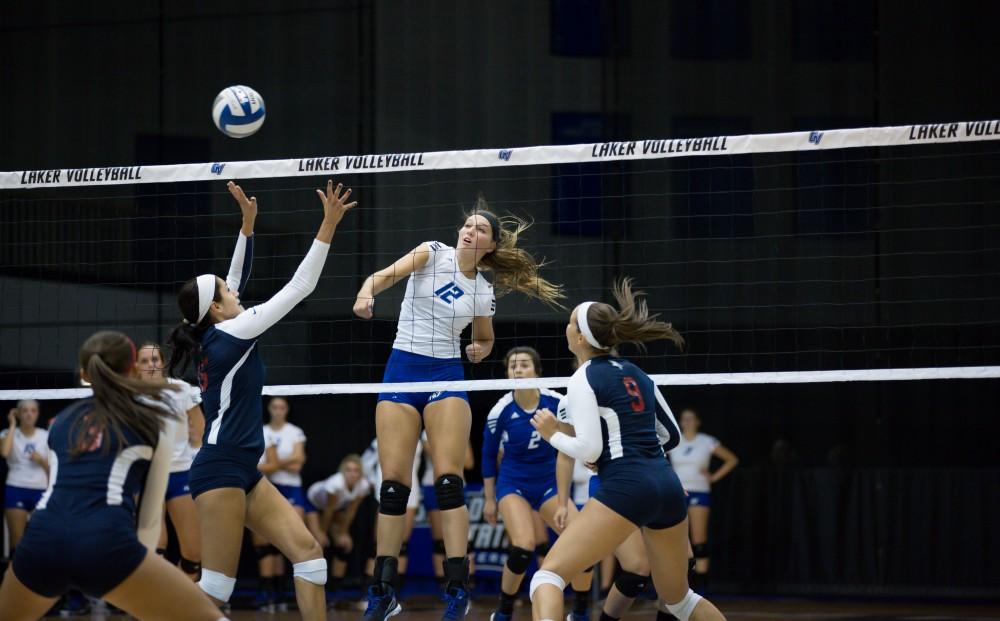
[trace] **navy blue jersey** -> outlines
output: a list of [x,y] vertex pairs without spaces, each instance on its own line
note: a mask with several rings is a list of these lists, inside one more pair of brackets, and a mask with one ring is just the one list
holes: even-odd
[[[202,357],[199,363],[199,381],[202,392],[202,408],[206,423],[204,444],[251,450],[261,455],[265,447],[262,426],[262,393],[265,377],[265,368],[260,355],[257,339],[315,289],[329,250],[329,244],[315,240],[290,281],[267,302],[247,309],[235,317],[215,324],[204,333],[201,343]],[[241,233],[226,282],[229,289],[242,293],[248,278],[252,256],[252,240]]]
[[[94,409],[93,398],[74,402],[55,418],[49,428],[50,467],[49,476],[49,487],[37,505],[37,511],[76,517],[95,511],[116,508],[134,517],[136,510],[136,501],[143,487],[154,448],[129,429],[124,429],[125,446],[121,445],[115,435],[88,424],[90,412]],[[79,439],[86,450],[76,455],[71,455],[73,441]],[[78,429],[86,429],[84,433],[78,435]]]
[[[534,410],[528,413],[516,403],[513,392],[509,392],[500,399],[489,413],[484,431],[482,473],[484,478],[497,477],[497,458],[499,449],[502,443],[504,453],[502,468],[505,476],[520,478],[554,476],[556,456],[556,450],[536,432],[530,423]],[[562,394],[546,389],[541,389],[538,409],[548,409],[555,414]]]
[[570,421],[574,425],[576,438],[557,433],[552,439],[553,445],[576,458],[595,463],[600,467],[618,459],[664,459],[664,450],[669,450],[676,446],[680,437],[679,427],[669,407],[652,380],[638,367],[626,359],[607,356],[601,356],[589,360],[576,371],[570,380],[566,408]]

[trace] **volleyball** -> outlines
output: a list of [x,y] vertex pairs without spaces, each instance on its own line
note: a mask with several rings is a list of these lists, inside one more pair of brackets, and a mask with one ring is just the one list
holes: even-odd
[[248,137],[258,131],[265,121],[265,105],[261,96],[253,89],[247,86],[235,85],[223,89],[216,97],[212,107],[212,115],[213,121],[217,128],[229,137],[238,138]]

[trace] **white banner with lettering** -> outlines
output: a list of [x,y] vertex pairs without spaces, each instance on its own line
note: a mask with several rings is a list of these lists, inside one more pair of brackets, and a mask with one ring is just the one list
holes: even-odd
[[114,185],[282,177],[289,177],[419,170],[436,170],[654,159],[686,156],[729,155],[942,143],[969,142],[1000,139],[1000,120],[867,128],[821,130],[771,134],[629,141],[571,145],[557,145],[394,154],[331,156],[289,159],[146,166],[119,166],[0,172],[0,189]]

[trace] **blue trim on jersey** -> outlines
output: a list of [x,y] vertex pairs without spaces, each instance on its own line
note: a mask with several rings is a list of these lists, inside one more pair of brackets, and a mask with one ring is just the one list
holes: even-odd
[[[464,370],[461,359],[440,359],[404,351],[393,348],[383,376],[383,383],[453,381],[465,379]],[[379,392],[377,400],[406,404],[414,407],[421,415],[427,404],[449,397],[456,397],[469,401],[466,391],[433,391],[424,393],[409,393]]]
[[301,486],[274,484],[275,487],[289,502],[293,506],[302,507],[304,510],[307,502]]
[[189,471],[185,471],[170,473],[166,493],[165,500],[168,501],[180,496],[190,496],[189,477]]
[[688,492],[687,503],[689,507],[698,507],[711,508],[711,492]]
[[600,477],[597,475],[595,475],[590,478],[588,485],[589,497],[594,497],[594,496],[600,488]]
[[18,487],[6,484],[4,496],[4,509],[18,509],[30,512],[34,511],[35,507],[46,490],[40,489],[34,489]]
[[[489,413],[483,433],[482,474],[484,478],[509,477],[514,479],[538,481],[537,485],[555,483],[555,468],[557,451],[535,431],[530,422],[534,411],[528,412],[517,403],[512,392],[504,395]],[[546,409],[556,413],[561,395],[547,391],[540,391],[538,409]],[[501,442],[503,444],[504,456],[499,470],[496,463]]]

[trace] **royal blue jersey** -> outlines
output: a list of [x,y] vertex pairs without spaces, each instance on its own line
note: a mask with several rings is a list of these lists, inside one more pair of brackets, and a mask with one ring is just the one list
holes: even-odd
[[566,406],[567,415],[575,430],[575,437],[558,434],[551,439],[554,446],[576,458],[599,464],[598,468],[621,458],[649,459],[653,458],[664,459],[664,451],[676,447],[680,437],[679,427],[668,405],[652,380],[636,365],[623,358],[600,356],[587,361],[574,374],[570,381]]
[[[125,445],[121,445],[115,434],[91,425],[88,417],[94,408],[93,398],[74,402],[56,417],[50,425],[48,438],[50,453],[49,486],[35,510],[76,518],[98,510],[119,510],[134,518],[136,510],[136,500],[143,488],[154,448],[129,429],[123,429]],[[79,442],[84,451],[73,456],[74,442]]]
[[[505,477],[525,478],[555,475],[556,450],[535,431],[530,422],[535,410],[527,412],[517,404],[512,391],[502,397],[491,410],[487,418],[483,443],[482,474],[484,478],[497,477],[497,455],[502,444],[504,454],[501,468]],[[555,414],[562,394],[546,389],[541,389],[538,409],[548,409]]]

